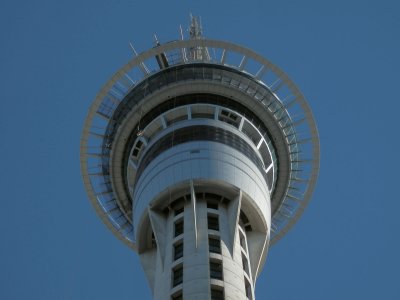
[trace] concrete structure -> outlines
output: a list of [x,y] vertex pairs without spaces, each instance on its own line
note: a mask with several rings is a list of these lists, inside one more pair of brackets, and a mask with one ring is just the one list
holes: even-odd
[[254,299],[255,282],[264,264],[269,245],[279,240],[291,227],[299,217],[312,194],[319,168],[319,141],[314,119],[302,94],[280,69],[251,50],[226,42],[204,39],[198,19],[192,17],[188,38],[175,41],[161,45],[156,38],[156,46],[138,55],[132,46],[135,57],[115,74],[100,91],[90,109],[84,128],[81,144],[81,162],[84,181],[89,197],[100,217],[116,236],[139,254],[142,265],[155,299]]

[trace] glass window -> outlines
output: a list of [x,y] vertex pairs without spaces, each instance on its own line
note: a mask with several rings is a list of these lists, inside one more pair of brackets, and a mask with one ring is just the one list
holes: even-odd
[[249,275],[249,266],[248,261],[245,255],[242,252],[242,263],[244,271]]
[[183,281],[183,266],[181,265],[179,266],[173,270],[173,287],[174,287],[182,283]]
[[218,210],[218,203],[214,202],[207,202],[207,208],[209,208],[213,209]]
[[249,282],[246,278],[244,278],[245,282],[245,287],[246,297],[251,300],[252,298],[252,293],[251,286]]
[[174,260],[176,260],[182,257],[183,257],[183,242],[179,242],[179,243],[174,245]]
[[215,230],[219,231],[219,223],[218,216],[216,215],[208,215],[208,229]]
[[222,263],[221,261],[210,261],[210,277],[214,279],[217,279],[222,280],[223,276]]
[[218,237],[209,237],[209,252],[214,253],[216,253],[221,254],[221,245],[220,238]]
[[242,232],[239,231],[240,244],[242,248],[242,249],[246,251],[246,245],[245,238]]
[[175,232],[174,236],[176,237],[182,234],[183,234],[184,226],[184,224],[183,219],[179,219],[181,220],[176,221],[174,225],[175,225]]
[[224,294],[223,289],[214,287],[211,287],[211,300],[224,300]]

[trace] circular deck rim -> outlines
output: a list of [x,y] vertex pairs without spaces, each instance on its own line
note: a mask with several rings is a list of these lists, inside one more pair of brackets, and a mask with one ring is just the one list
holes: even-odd
[[[100,204],[97,198],[98,194],[94,189],[91,183],[89,170],[87,165],[89,156],[87,144],[89,139],[90,131],[93,119],[104,98],[114,85],[120,79],[131,70],[136,67],[142,67],[144,62],[148,59],[169,51],[180,50],[184,50],[194,47],[203,47],[219,49],[223,51],[223,55],[227,52],[232,52],[244,56],[239,66],[228,65],[243,71],[242,64],[244,60],[251,59],[261,64],[265,70],[273,72],[278,78],[293,94],[293,100],[291,100],[290,105],[296,104],[300,105],[305,117],[305,122],[309,128],[311,136],[309,141],[312,148],[312,157],[308,160],[311,164],[311,172],[309,178],[303,180],[307,182],[307,187],[299,206],[292,215],[286,216],[287,220],[286,224],[275,233],[272,227],[272,233],[271,244],[275,243],[287,233],[300,217],[311,198],[315,186],[319,171],[319,160],[320,158],[318,133],[312,112],[305,98],[297,87],[281,69],[262,56],[247,48],[224,41],[202,39],[204,40],[183,40],[170,42],[148,50],[138,55],[132,59],[115,73],[100,90],[91,105],[85,121],[81,139],[80,151],[81,171],[85,187],[91,202],[97,213],[110,230],[121,240],[131,248],[136,250],[136,244],[119,230],[115,226],[107,213]],[[220,62],[213,60],[205,59],[200,62],[220,64],[225,65],[222,58]],[[268,89],[272,88],[257,78],[257,74],[250,74],[261,83],[265,84]],[[142,80],[152,74],[143,74]],[[194,62],[182,60],[182,64]]]

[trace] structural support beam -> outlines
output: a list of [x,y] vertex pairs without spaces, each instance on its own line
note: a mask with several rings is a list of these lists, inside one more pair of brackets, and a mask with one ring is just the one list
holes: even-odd
[[160,256],[161,264],[162,268],[164,266],[165,256],[166,243],[167,231],[167,221],[165,216],[160,212],[156,210],[149,208],[148,212],[149,214],[150,221],[153,231],[157,246],[159,248],[158,252]]
[[242,197],[242,192],[240,189],[239,193],[228,205],[227,211],[228,217],[229,234],[230,238],[230,245],[229,249],[231,253],[231,255],[233,255],[236,242],[236,236],[237,228],[239,220],[240,212]]
[[241,70],[243,70],[247,63],[248,58],[247,56],[243,56],[243,57],[241,61],[239,66],[239,70],[243,71]]
[[221,64],[225,64],[226,56],[226,49],[223,49],[221,59]]
[[266,256],[266,253],[268,246],[267,244],[270,236],[265,233],[261,232],[256,232],[252,231],[252,232],[246,232],[248,245],[249,257],[259,258],[258,260],[250,259],[250,265],[253,282],[255,284],[256,279],[260,271],[260,267],[262,266]]
[[197,222],[196,203],[196,197],[194,187],[193,180],[190,181],[191,197],[191,203],[193,211],[194,228],[195,240],[195,244],[197,250],[198,244],[198,233]]

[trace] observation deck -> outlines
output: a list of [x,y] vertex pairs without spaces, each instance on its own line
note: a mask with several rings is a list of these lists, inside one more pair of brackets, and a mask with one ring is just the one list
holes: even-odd
[[[207,92],[213,91],[214,95],[225,94],[232,102],[223,104],[229,107],[237,107],[252,117],[251,122],[246,121],[251,128],[261,128],[257,133],[245,132],[256,147],[260,141],[267,144],[273,141],[281,156],[280,171],[274,169],[273,174],[282,178],[278,182],[279,190],[274,189],[272,199],[272,244],[281,238],[293,225],[301,215],[311,196],[319,170],[319,139],[314,119],[310,108],[300,91],[284,72],[267,60],[251,50],[228,42],[202,39],[203,40],[179,40],[155,47],[135,57],[118,71],[101,89],[90,108],[84,127],[81,143],[81,165],[84,181],[90,200],[103,221],[115,235],[135,250],[135,239],[133,235],[131,211],[135,201],[130,195],[123,172],[127,172],[125,164],[117,166],[122,170],[114,175],[115,182],[111,182],[111,154],[122,156],[124,152],[116,153],[114,141],[116,132],[124,116],[129,114],[132,131],[136,133],[140,122],[144,123],[145,111],[149,110],[146,101],[149,96],[159,92],[166,86],[175,86],[181,82],[202,82]],[[206,48],[212,56],[199,59],[192,59],[187,56],[187,52],[194,48]],[[165,97],[166,105],[173,106],[173,99],[179,95],[172,91]],[[169,67],[160,66],[157,62],[157,57],[165,57]],[[126,145],[128,151],[135,140],[132,134]],[[175,74],[177,81],[173,80]]]

